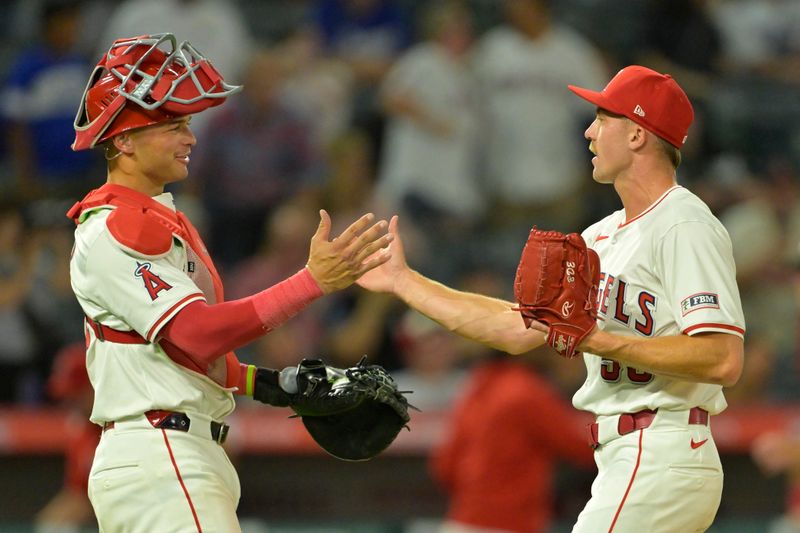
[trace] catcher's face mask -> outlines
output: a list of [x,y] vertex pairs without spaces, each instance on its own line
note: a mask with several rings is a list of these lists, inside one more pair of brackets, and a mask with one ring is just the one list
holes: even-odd
[[116,40],[100,60],[88,80],[74,123],[76,135],[72,150],[89,149],[121,132],[166,121],[177,117],[196,113],[220,104],[230,95],[239,91],[243,87],[228,85],[206,57],[185,41],[178,45],[173,34],[163,33]]

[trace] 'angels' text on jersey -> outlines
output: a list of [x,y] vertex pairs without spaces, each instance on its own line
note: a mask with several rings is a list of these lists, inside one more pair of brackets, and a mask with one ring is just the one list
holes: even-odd
[[[642,290],[632,296],[635,306],[633,311],[629,309],[626,300],[628,284],[623,278],[602,272],[598,293],[598,313],[604,319],[612,319],[617,321],[644,336],[652,336],[654,329],[654,311],[656,310],[657,300],[656,296],[646,290]],[[609,301],[613,302],[609,311]]]

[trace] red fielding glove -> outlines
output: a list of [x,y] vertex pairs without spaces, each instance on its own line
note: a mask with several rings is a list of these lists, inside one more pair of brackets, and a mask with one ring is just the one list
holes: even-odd
[[576,233],[565,234],[555,231],[542,231],[534,227],[530,232],[517,269],[515,281],[515,295],[519,310],[528,328],[534,320],[549,326],[547,341],[562,356],[571,358],[581,354],[575,350],[579,343],[595,328],[597,316],[597,294],[600,276],[600,260],[596,252],[588,248],[582,237]]

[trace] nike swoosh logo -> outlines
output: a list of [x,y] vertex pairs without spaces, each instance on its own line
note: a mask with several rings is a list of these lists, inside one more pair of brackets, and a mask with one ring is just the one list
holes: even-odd
[[708,440],[709,439],[705,439],[701,441],[697,442],[696,442],[692,439],[690,443],[692,449],[696,449],[700,447],[705,444]]

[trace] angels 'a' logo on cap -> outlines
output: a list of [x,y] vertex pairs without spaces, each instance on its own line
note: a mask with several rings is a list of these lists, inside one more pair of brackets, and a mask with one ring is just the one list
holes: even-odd
[[640,105],[637,104],[634,109],[633,112],[635,114],[641,117],[645,117],[645,113],[643,109]]

